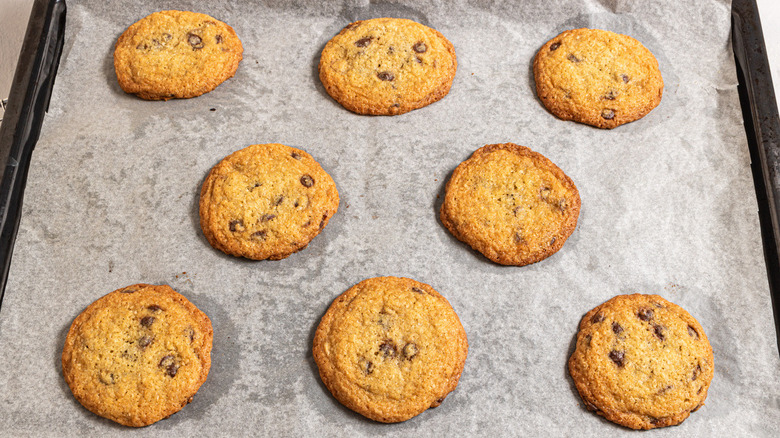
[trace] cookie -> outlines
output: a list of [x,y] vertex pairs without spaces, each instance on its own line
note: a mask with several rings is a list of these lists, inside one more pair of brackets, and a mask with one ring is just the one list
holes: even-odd
[[453,45],[440,32],[411,20],[394,18],[377,18],[349,24],[326,44],[322,52],[319,65],[320,80],[328,93],[345,108],[359,114],[382,115],[397,115],[426,106],[443,98],[450,90],[457,68],[457,61]]
[[704,404],[714,371],[713,352],[703,328],[690,314],[680,307],[656,295],[633,294],[616,296],[587,313],[580,323],[575,350],[569,361],[569,371],[586,407],[610,421],[634,429],[648,429],[679,424]]
[[63,375],[74,396],[85,408],[98,415],[127,426],[139,427],[149,425],[176,413],[189,403],[206,379],[210,369],[213,332],[209,318],[184,297],[165,285],[136,284],[111,292],[89,305],[73,322],[67,335],[62,354]]
[[377,277],[365,280],[350,288],[335,300],[324,315],[316,331],[313,346],[313,355],[323,382],[337,400],[347,407],[373,420],[386,423],[406,421],[431,407],[438,407],[447,395],[455,389],[463,370],[468,351],[467,337],[458,317],[446,299],[428,285],[408,278],[388,277]]
[[119,84],[124,91],[148,100],[167,100],[171,98],[189,98],[199,96],[212,90],[235,74],[243,54],[242,44],[232,27],[207,15],[193,12],[169,10],[153,13],[130,26],[118,39],[114,53],[114,65]]
[[279,144],[259,144],[244,148],[228,156],[212,168],[202,186],[200,201],[200,222],[203,233],[211,245],[227,254],[257,260],[271,259],[276,260],[282,259],[306,247],[313,238],[320,233],[338,209],[339,195],[334,181],[310,155],[302,150]]
[[610,129],[642,118],[660,103],[663,91],[663,82],[657,61],[651,52],[632,37],[603,30],[583,28],[565,31],[543,45],[536,55],[533,66],[537,95],[550,112],[561,119],[574,121],[602,128]]
[[523,266],[545,259],[560,249],[576,227],[580,209],[580,198],[577,188],[567,175],[547,158],[525,147],[511,143],[487,145],[475,151],[471,157],[456,168],[446,186],[444,200],[440,210],[440,218],[444,226],[458,239],[466,243],[489,259],[499,264]]

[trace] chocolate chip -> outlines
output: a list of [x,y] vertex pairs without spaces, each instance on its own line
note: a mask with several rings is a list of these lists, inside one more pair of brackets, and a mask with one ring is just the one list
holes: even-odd
[[277,217],[276,216],[275,214],[264,214],[260,219],[261,222],[267,222],[272,220]]
[[189,339],[190,343],[194,342],[193,341],[195,336],[195,332],[191,327],[187,327],[185,330],[185,334]]
[[393,46],[389,46],[388,49],[387,53],[390,55],[392,55],[393,54],[395,50]]
[[369,361],[368,360],[364,368],[364,373],[367,375],[372,373],[374,367],[373,362]]
[[521,244],[525,242],[523,237],[520,231],[519,231],[515,233],[513,237],[515,243],[517,244]]
[[146,316],[142,318],[141,317],[140,324],[145,327],[150,327],[154,322],[156,318],[152,316]]
[[152,342],[154,338],[151,336],[147,336],[145,335],[140,338],[138,342],[138,346],[142,349],[144,349],[149,346]]
[[589,347],[591,346],[592,337],[593,336],[589,334],[585,336],[584,340],[585,344]]
[[625,74],[621,74],[621,77],[624,83],[628,83],[630,79],[630,77],[629,76]]
[[389,71],[385,71],[377,73],[377,77],[381,80],[386,81],[393,81],[395,78],[393,73]]
[[618,94],[618,92],[614,90],[609,90],[603,97],[603,99],[608,100],[615,100]]
[[158,365],[159,367],[164,369],[164,372],[171,377],[175,377],[177,373],[179,367],[178,363],[173,355],[165,355],[161,360]]
[[172,39],[172,35],[168,33],[163,33],[162,35],[162,39],[166,42],[171,40]]
[[623,351],[612,350],[609,354],[609,357],[617,366],[622,368],[624,366],[625,352]]
[[300,182],[303,186],[308,188],[313,186],[315,182],[313,178],[309,175],[305,174],[300,178]]
[[412,360],[419,353],[419,349],[415,343],[408,343],[403,347],[402,352],[403,356],[408,360]]
[[215,40],[217,44],[221,44],[223,41],[223,39],[221,35],[219,34],[215,36]]
[[601,113],[602,118],[609,120],[613,119],[615,115],[614,111],[611,109],[603,109]]
[[300,154],[297,152],[293,151],[291,154],[292,158],[297,159],[295,160],[300,160],[302,158]]
[[324,228],[327,218],[327,214],[324,214],[321,220],[319,225],[319,229],[322,230]]
[[188,36],[187,37],[188,43],[192,46],[194,51],[195,50],[202,49],[204,46],[203,42],[201,37],[191,32],[186,35]]
[[661,395],[667,392],[673,388],[673,385],[667,385],[666,387],[662,388],[656,392],[657,395]]
[[418,64],[422,64],[422,62],[423,62],[421,58],[416,56],[415,59],[415,60]]
[[363,48],[369,46],[373,38],[371,37],[365,37],[358,40],[354,43],[356,47],[358,47]]
[[413,46],[413,50],[417,53],[425,53],[427,50],[427,46],[424,42],[420,41],[417,41]]
[[138,289],[134,287],[128,287],[121,290],[120,293],[127,293],[127,294],[136,292]]
[[702,370],[700,364],[697,364],[696,368],[693,371],[692,376],[692,380],[695,381],[698,377]]
[[265,240],[267,233],[267,231],[265,230],[261,230],[255,232],[250,235],[251,238],[261,240]]
[[393,341],[388,339],[383,342],[379,345],[379,350],[382,354],[383,358],[395,358],[397,354],[397,348]]
[[274,202],[273,205],[276,206],[280,205],[283,201],[284,201],[285,197],[284,195],[280,195]]
[[652,319],[654,315],[654,313],[652,309],[644,308],[638,310],[637,315],[638,318],[644,321],[648,321]]
[[420,294],[424,294],[425,292],[421,289],[417,287],[412,287],[411,290],[416,293]]
[[549,244],[550,246],[554,245],[556,241],[556,237],[554,237],[550,240]]
[[662,341],[666,338],[665,337],[663,333],[663,328],[661,325],[657,324],[653,324],[654,334],[657,337]]
[[242,231],[243,231],[245,227],[244,226],[243,220],[238,219],[236,220],[231,220],[229,223],[229,229],[231,232]]
[[576,63],[580,62],[580,59],[578,58],[573,54],[569,54],[567,57],[568,60],[572,62]]
[[164,310],[159,306],[154,304],[149,306],[148,305],[147,309],[153,312],[156,312]]
[[591,319],[591,323],[593,323],[593,324],[602,322],[605,318],[603,314],[599,312],[599,313],[594,314]]
[[584,400],[583,400],[587,410],[592,411],[590,412],[595,412],[599,410],[594,404],[588,401]]
[[559,42],[553,42],[555,43],[551,44],[549,49],[550,51],[554,51],[558,49],[560,47],[561,43]]
[[697,339],[699,338],[699,334],[698,333],[692,326],[688,325],[687,329],[688,331],[689,336],[690,336]]
[[622,326],[617,322],[613,322],[612,327],[613,332],[616,334],[619,334],[624,331],[623,330]]
[[360,21],[356,21],[358,22],[354,22],[349,24],[344,28],[350,30],[355,28],[359,26],[360,25]]

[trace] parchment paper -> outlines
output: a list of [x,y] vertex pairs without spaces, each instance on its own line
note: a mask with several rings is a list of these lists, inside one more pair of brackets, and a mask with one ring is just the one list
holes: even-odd
[[[50,107],[30,170],[21,224],[0,320],[0,435],[269,436],[592,436],[636,434],[586,411],[565,368],[583,313],[619,293],[657,293],[687,309],[704,326],[715,351],[715,376],[705,405],[680,426],[649,432],[654,436],[778,436],[780,432],[780,367],[730,40],[729,1],[674,0],[653,2],[607,0],[552,3],[547,0],[492,2],[149,1],[68,1],[66,42]],[[430,284],[450,300],[466,330],[471,348],[459,386],[441,406],[395,426],[375,423],[341,406],[321,383],[310,347],[318,321],[334,298],[362,279],[382,275],[407,276]],[[170,418],[140,430],[124,428],[90,413],[75,401],[61,375],[60,354],[70,323],[89,303],[111,291],[136,282],[167,283],[193,301],[213,322],[215,336],[211,374],[191,404]],[[437,219],[445,184],[453,169],[482,145],[508,141],[527,146],[549,157],[574,180],[583,198],[578,227],[559,253],[539,263],[520,268],[497,266],[452,237]],[[229,153],[254,143],[281,142],[308,150],[335,179],[341,196],[340,210],[308,248],[284,260],[258,262],[229,257],[209,247],[199,228],[197,206],[200,186],[210,168]],[[428,107],[395,117],[358,116],[342,108],[325,93],[316,72],[323,45],[350,21],[382,16],[408,17],[440,30],[455,46],[460,65],[449,96]],[[535,96],[531,65],[536,49],[559,32],[575,27],[595,27],[633,35],[656,55],[666,84],[662,104],[642,120],[608,131],[559,120],[547,112]],[[115,40],[131,23],[161,8],[205,12],[234,26],[245,46],[244,58],[236,76],[210,93],[194,99],[150,103],[120,91],[111,61]]]

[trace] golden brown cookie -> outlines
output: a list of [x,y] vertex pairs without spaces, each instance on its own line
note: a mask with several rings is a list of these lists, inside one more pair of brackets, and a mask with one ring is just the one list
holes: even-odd
[[338,209],[339,195],[334,181],[310,155],[302,150],[279,144],[259,144],[247,147],[231,154],[213,167],[202,186],[200,202],[200,222],[204,235],[212,246],[228,254],[258,260],[270,259],[279,260],[306,247],[313,238],[320,233]]
[[364,280],[346,291],[334,301],[323,317],[317,329],[313,345],[313,354],[323,382],[337,400],[349,408],[373,420],[389,423],[405,421],[432,407],[439,406],[447,395],[456,388],[463,369],[468,351],[467,337],[458,317],[446,299],[428,285],[408,278],[388,277],[377,277]]
[[190,402],[207,377],[210,368],[213,331],[209,318],[184,297],[165,285],[136,284],[111,292],[89,305],[73,322],[68,333],[62,353],[63,374],[75,398],[91,412],[127,426],[140,427],[154,423],[177,412]]
[[232,27],[207,15],[193,12],[171,10],[152,13],[129,27],[117,40],[114,55],[114,66],[120,86],[124,91],[149,100],[167,100],[171,98],[191,98],[207,93],[234,75],[242,58],[243,50],[242,44]]
[[569,361],[569,371],[587,408],[615,423],[635,429],[648,429],[679,424],[703,405],[714,371],[713,352],[703,328],[690,314],[680,307],[656,295],[618,295],[588,312],[581,321],[577,337],[576,348]]
[[576,227],[580,209],[580,198],[577,188],[567,175],[547,158],[525,147],[510,143],[485,145],[456,168],[447,184],[444,201],[440,211],[440,217],[443,224],[454,236],[496,263],[522,266],[545,259],[560,249]]
[[453,45],[438,31],[410,20],[394,18],[377,18],[349,24],[337,35],[328,42],[322,52],[319,65],[319,73],[322,84],[331,96],[348,110],[361,114],[382,115],[397,115],[423,107],[439,100],[448,94],[457,69],[457,61]]
[[658,63],[653,54],[634,38],[604,30],[582,28],[566,31],[547,42],[537,53],[533,65],[537,95],[550,112],[564,120],[572,120],[601,128],[610,129],[642,118],[659,104],[663,93],[663,82]]

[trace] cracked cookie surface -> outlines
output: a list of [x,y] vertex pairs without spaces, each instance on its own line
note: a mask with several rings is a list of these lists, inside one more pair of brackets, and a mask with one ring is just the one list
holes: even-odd
[[485,145],[456,168],[446,186],[444,200],[440,212],[440,217],[443,224],[453,235],[498,264],[522,266],[545,259],[560,249],[576,227],[580,209],[580,198],[576,187],[570,178],[550,160],[528,148],[511,143]]
[[258,260],[270,259],[280,260],[306,247],[313,238],[320,233],[338,209],[339,195],[334,181],[310,155],[302,150],[279,144],[259,144],[250,146],[235,152],[213,167],[202,186],[200,201],[200,222],[203,233],[212,246],[228,254]]
[[328,42],[322,52],[319,65],[320,80],[328,93],[345,108],[358,114],[385,115],[396,115],[420,108],[439,100],[448,94],[457,69],[457,61],[453,45],[440,32],[411,20],[392,18],[378,18],[350,23],[337,35]]
[[242,44],[232,27],[207,15],[193,12],[172,10],[152,13],[129,27],[117,40],[114,53],[114,64],[119,84],[124,91],[148,100],[167,100],[171,98],[191,98],[207,93],[234,75],[243,56]]
[[213,331],[209,318],[184,297],[167,286],[136,284],[110,293],[92,303],[72,323],[65,342],[62,354],[63,375],[76,399],[91,412],[127,426],[140,427],[154,423],[177,412],[190,402],[207,377],[210,368]]
[[603,30],[582,28],[566,31],[547,42],[536,54],[533,66],[537,95],[551,113],[564,120],[570,120],[602,128],[610,129],[642,118],[660,103],[663,91],[663,82],[657,61],[651,52],[632,37]]
[[365,280],[350,288],[335,300],[324,315],[317,329],[313,345],[313,354],[323,382],[337,400],[349,408],[371,419],[385,423],[405,421],[432,407],[439,406],[447,395],[456,388],[463,369],[468,351],[468,344],[465,332],[456,314],[446,299],[428,285],[408,278],[388,277],[378,277]]
[[648,429],[679,424],[704,404],[714,371],[713,353],[707,337],[698,321],[682,308],[656,295],[633,294],[617,296],[588,312],[580,323],[575,350],[569,360],[569,371],[587,408],[615,423],[635,429]]

